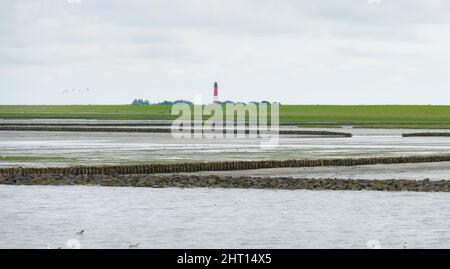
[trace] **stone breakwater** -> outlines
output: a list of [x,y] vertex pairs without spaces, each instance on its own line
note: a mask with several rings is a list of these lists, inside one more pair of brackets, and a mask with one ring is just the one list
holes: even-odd
[[0,169],[0,175],[45,175],[49,174],[68,175],[115,175],[171,173],[191,172],[212,171],[223,171],[246,170],[278,168],[324,167],[339,166],[355,166],[366,165],[389,164],[419,163],[436,162],[450,162],[450,155],[425,155],[423,156],[418,156],[359,158],[312,159],[288,160],[238,161],[210,162],[186,163],[177,163],[134,165],[89,166],[59,167],[35,168],[4,168]]
[[[31,131],[66,132],[100,132],[135,133],[171,133],[173,129],[169,128],[125,128],[103,127],[82,127],[74,126],[76,127],[56,126],[20,126],[0,126],[0,131]],[[280,130],[278,133],[281,135],[303,135],[322,136],[345,137],[352,137],[351,133],[340,132],[320,131],[296,130]],[[249,134],[251,132],[247,129],[248,130],[244,130],[245,134]],[[239,130],[234,130],[234,133],[237,134]],[[191,129],[192,134],[196,130]],[[261,133],[258,129],[257,133],[260,134]],[[224,128],[223,133],[227,132]]]
[[450,137],[450,132],[427,132],[423,133],[407,133],[401,135],[404,137]]
[[232,188],[255,189],[314,190],[362,190],[385,191],[404,191],[427,192],[450,192],[450,181],[446,180],[437,181],[423,180],[370,180],[334,179],[330,178],[322,179],[298,178],[282,177],[277,178],[263,177],[243,177],[209,176],[181,175],[177,174],[169,175],[118,175],[114,176],[96,175],[88,175],[68,176],[56,174],[49,174],[45,175],[29,175],[25,176],[17,175],[0,175],[0,184],[9,185],[93,185],[102,186],[135,187],[166,188],[170,187],[185,188]]

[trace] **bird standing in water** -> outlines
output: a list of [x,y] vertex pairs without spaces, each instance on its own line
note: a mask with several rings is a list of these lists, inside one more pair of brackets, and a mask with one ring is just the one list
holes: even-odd
[[141,243],[140,242],[135,244],[134,244],[130,242],[128,242],[128,248],[131,249],[137,249],[140,245]]

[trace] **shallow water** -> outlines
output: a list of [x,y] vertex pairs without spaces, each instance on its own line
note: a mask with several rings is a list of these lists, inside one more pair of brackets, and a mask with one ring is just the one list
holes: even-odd
[[[355,134],[352,138],[326,137],[281,136],[280,144],[275,148],[267,148],[261,147],[261,140],[255,139],[227,140],[197,139],[179,140],[172,138],[171,134],[147,133],[81,133],[59,132],[0,132],[0,167],[35,166],[64,166],[76,164],[108,164],[150,162],[203,161],[215,160],[219,161],[236,160],[283,159],[352,157],[389,156],[450,153],[450,138],[436,137],[421,137],[401,138],[401,133],[412,130],[372,129],[348,129]],[[32,162],[24,160],[8,161],[2,160],[2,156],[25,156],[44,157],[48,159]],[[53,161],[47,157],[54,157]]]
[[85,235],[80,240],[83,248],[126,248],[129,242],[141,242],[143,248],[365,248],[368,240],[377,239],[384,248],[402,248],[405,241],[409,248],[450,248],[450,193],[398,193],[359,191],[302,191],[219,189],[175,189],[125,188],[81,186],[0,186],[0,248],[42,248],[63,246],[67,240],[74,238],[77,230],[86,229]]

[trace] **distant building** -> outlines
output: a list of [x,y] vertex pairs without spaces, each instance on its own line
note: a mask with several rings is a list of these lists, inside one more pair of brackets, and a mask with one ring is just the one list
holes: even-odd
[[218,96],[218,84],[216,81],[214,84],[214,91],[213,98],[213,102],[216,103],[219,101]]

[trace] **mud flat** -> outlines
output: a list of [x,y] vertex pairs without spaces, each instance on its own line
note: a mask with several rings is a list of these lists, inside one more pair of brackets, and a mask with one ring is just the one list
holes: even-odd
[[[0,167],[65,167],[77,165],[104,165],[193,162],[218,161],[253,160],[319,159],[330,158],[352,158],[365,157],[435,155],[448,154],[450,150],[450,139],[438,137],[418,137],[402,138],[401,134],[407,130],[379,129],[352,129],[353,137],[349,138],[329,136],[330,137],[281,135],[278,146],[274,148],[260,147],[265,139],[253,139],[249,138],[233,140],[221,139],[176,139],[167,133],[129,133],[85,132],[28,132],[0,131]],[[37,159],[30,161],[29,156]],[[28,158],[14,158],[22,156]]]

